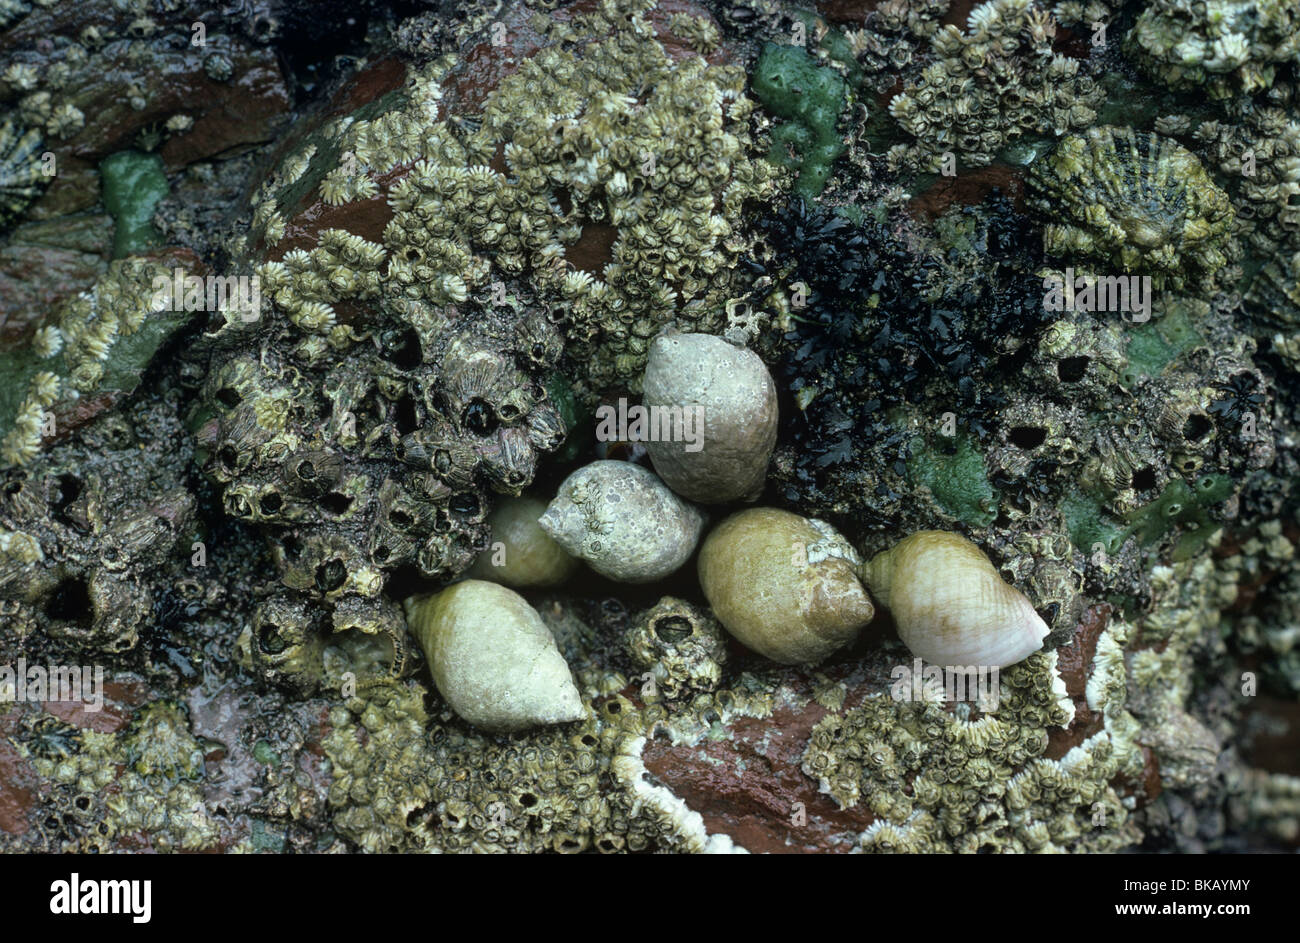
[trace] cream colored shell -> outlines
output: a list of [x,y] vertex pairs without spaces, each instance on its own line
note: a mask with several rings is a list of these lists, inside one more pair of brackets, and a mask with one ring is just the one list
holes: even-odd
[[434,595],[408,599],[405,605],[410,626],[424,649],[437,690],[461,718],[489,732],[507,732],[580,720],[586,713],[568,667],[543,619],[522,596],[501,585],[478,580],[464,580]]
[[1002,668],[1017,663],[1039,649],[1049,630],[1024,594],[1003,581],[990,561],[977,546],[960,535],[939,531],[923,531],[908,536],[891,549],[875,556],[863,569],[863,578],[876,601],[893,615],[900,638],[915,655],[940,667]]
[[488,518],[491,534],[491,543],[478,557],[466,576],[495,582],[514,587],[546,587],[560,585],[580,567],[580,562],[571,556],[541,528],[538,521],[546,509],[546,503],[534,497],[507,497],[501,499]]

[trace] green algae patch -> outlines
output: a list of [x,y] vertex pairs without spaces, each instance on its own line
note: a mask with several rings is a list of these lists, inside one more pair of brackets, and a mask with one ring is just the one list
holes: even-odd
[[856,86],[863,79],[863,71],[850,42],[844,32],[834,26],[814,11],[804,9],[792,11],[792,16],[804,26],[806,40],[812,37],[820,37],[817,43],[818,48],[826,53],[829,58],[844,68],[848,78]]
[[974,448],[968,438],[962,436],[950,441],[948,446],[933,447],[921,439],[915,440],[906,466],[911,483],[928,487],[936,501],[945,512],[973,527],[988,527],[997,516],[998,496],[989,481],[982,453]]
[[1122,526],[1108,519],[1098,501],[1089,495],[1080,492],[1063,497],[1060,503],[1060,509],[1072,542],[1085,554],[1091,554],[1099,544],[1106,554],[1117,554],[1128,534]]
[[1129,340],[1125,353],[1128,362],[1120,377],[1122,384],[1129,389],[1142,378],[1158,376],[1170,362],[1203,340],[1182,305],[1171,305],[1163,316],[1128,328],[1127,333]]
[[1115,554],[1130,537],[1135,537],[1142,548],[1156,545],[1176,529],[1182,530],[1172,552],[1173,560],[1185,560],[1199,553],[1216,528],[1208,510],[1226,499],[1234,492],[1233,480],[1227,476],[1211,474],[1200,477],[1192,486],[1180,478],[1172,480],[1155,500],[1131,512],[1122,525],[1112,519],[1095,497],[1083,492],[1067,496],[1061,500],[1060,508],[1072,541],[1084,554],[1089,554],[1099,545],[1107,554]]
[[1173,550],[1173,560],[1185,560],[1199,554],[1216,527],[1208,513],[1210,508],[1226,499],[1234,491],[1230,477],[1218,475],[1205,475],[1191,485],[1180,479],[1172,480],[1157,500],[1140,509],[1131,516],[1129,532],[1137,536],[1143,546],[1151,545],[1162,539],[1176,527],[1182,530]]
[[161,157],[129,150],[108,156],[100,165],[102,197],[106,209],[115,222],[113,258],[118,259],[161,245],[162,237],[151,221],[157,205],[170,192]]
[[799,170],[794,192],[807,199],[816,198],[823,190],[834,163],[846,148],[836,126],[846,101],[847,91],[845,80],[831,68],[817,65],[816,61],[800,47],[768,43],[763,48],[753,72],[753,88],[756,95],[772,113],[788,120],[773,131],[769,159],[778,165]]
[[591,416],[590,411],[581,406],[574,395],[571,383],[566,376],[556,370],[550,374],[545,383],[545,388],[560,415],[566,430],[565,438],[555,456],[556,460],[563,463],[575,461],[590,444]]

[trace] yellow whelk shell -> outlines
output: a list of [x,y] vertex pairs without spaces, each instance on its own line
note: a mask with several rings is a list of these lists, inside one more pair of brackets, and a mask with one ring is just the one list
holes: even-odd
[[1017,663],[1039,649],[1049,630],[1026,596],[1002,580],[994,566],[975,544],[957,534],[939,531],[924,531],[912,534],[862,567],[862,577],[877,602],[892,613],[901,639],[914,654],[936,666],[1000,668]]
[[874,615],[874,609],[855,572],[861,560],[848,542],[826,523],[773,508],[756,508],[736,513],[721,523],[706,539],[699,554],[698,571],[702,589],[721,624],[746,646],[775,661],[786,664],[812,664],[851,642]]

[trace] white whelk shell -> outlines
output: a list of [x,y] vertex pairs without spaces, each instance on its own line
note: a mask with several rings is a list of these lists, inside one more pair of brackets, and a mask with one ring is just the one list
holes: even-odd
[[[675,491],[687,499],[707,504],[756,499],[764,488],[768,463],[777,438],[778,410],[776,386],[763,361],[754,353],[710,334],[677,333],[662,335],[651,344],[643,384],[643,400],[659,432],[646,443],[657,474]],[[668,416],[679,419],[671,435],[663,435]]]
[[943,667],[1000,668],[1015,664],[1040,649],[1049,629],[1025,595],[1002,580],[990,561],[976,545],[957,534],[939,531],[924,531],[912,534],[862,567],[862,577],[876,600],[893,615],[901,639],[913,653],[928,662]]

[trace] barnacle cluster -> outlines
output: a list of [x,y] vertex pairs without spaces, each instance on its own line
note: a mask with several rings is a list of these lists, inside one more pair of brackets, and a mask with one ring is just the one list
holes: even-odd
[[177,408],[174,390],[152,410],[140,412],[134,419],[112,414],[101,418],[74,440],[54,445],[29,463],[0,473],[0,605],[4,606],[6,630],[21,638],[39,630],[45,637],[78,650],[103,654],[131,650],[150,625],[168,585],[186,571],[198,533],[195,497],[187,486],[185,466],[192,452],[182,425],[167,410]]
[[[559,445],[565,427],[538,380],[559,350],[553,327],[538,314],[471,321],[412,300],[405,308],[420,328],[395,320],[370,327],[344,360],[330,362],[323,338],[315,365],[299,326],[290,328],[295,348],[220,359],[206,379],[204,389],[213,416],[201,433],[210,450],[208,469],[223,490],[222,503],[227,515],[264,525],[273,536],[282,587],[259,606],[255,625],[242,646],[252,661],[274,676],[294,675],[306,689],[321,680],[322,626],[387,638],[392,672],[401,670],[403,622],[393,603],[379,597],[389,570],[410,565],[431,576],[450,576],[465,569],[486,545],[490,490],[516,493],[531,481],[539,452]],[[208,338],[218,350],[248,327],[236,312]],[[320,614],[321,602],[335,614]]]
[[[159,699],[139,709],[125,728],[115,733],[75,728],[45,713],[31,722],[43,728],[46,739],[57,728],[62,730],[61,747],[53,752],[24,748],[36,769],[52,783],[57,799],[51,804],[66,811],[50,816],[44,824],[56,851],[109,851],[115,839],[131,836],[147,839],[159,851],[194,851],[210,847],[218,837],[218,822],[203,801],[204,758],[202,745],[192,732],[184,705]],[[115,776],[114,766],[125,767]],[[116,787],[109,793],[104,789],[111,784]]]
[[967,168],[983,166],[1023,135],[1057,136],[1092,125],[1104,93],[1082,61],[1053,51],[1057,25],[1051,13],[1028,0],[990,0],[971,9],[966,33],[949,24],[929,38],[934,60],[889,103],[889,113],[914,140],[889,149],[889,166],[938,172],[943,166],[946,152]]
[[[335,327],[324,307],[338,300],[369,300],[378,289],[391,299],[481,308],[517,294],[516,283],[563,326],[571,354],[592,391],[637,382],[654,330],[672,319],[702,330],[717,328],[737,251],[735,222],[745,201],[770,195],[772,170],[747,154],[749,101],[743,93],[744,72],[736,65],[715,65],[699,54],[683,54],[676,32],[703,16],[675,13],[666,24],[647,18],[654,4],[642,2],[600,8],[573,20],[540,16],[528,22],[540,47],[474,105],[458,99],[458,62],[445,56],[414,71],[397,106],[372,117],[349,116],[330,123],[328,150],[311,143],[288,160],[255,201],[254,235],[274,247],[283,232],[286,199],[305,172],[329,207],[383,198],[388,220],[360,266],[322,260],[312,264],[297,250],[266,264],[264,273],[278,281],[283,263],[295,281],[276,296],[277,308],[305,309],[306,329],[324,333]],[[304,264],[319,278],[303,283],[298,268]],[[382,274],[382,288],[365,272]]]
[[1222,99],[1241,93],[1252,94],[1271,88],[1279,77],[1294,78],[1300,61],[1300,14],[1288,0],[1208,0],[1191,4],[1167,0],[1154,0],[1143,9],[1127,39],[1137,59],[1154,78],[1177,89],[1204,88],[1211,97]]
[[1032,206],[1050,219],[1065,221],[1045,224],[1044,246],[1052,255],[1076,258],[1123,271],[1149,274],[1155,287],[1177,287],[1212,277],[1230,260],[1228,242],[1234,216],[1232,205],[1195,156],[1171,139],[1126,128],[1099,126],[1065,138],[1054,150],[1031,167]]
[[866,802],[877,819],[859,838],[862,851],[882,852],[1115,850],[1131,844],[1136,834],[1129,818],[1134,799],[1119,794],[1111,783],[1121,773],[1138,778],[1143,760],[1134,736],[1136,725],[1125,709],[1122,660],[1116,677],[1113,663],[1108,681],[1089,688],[1089,707],[1105,717],[1103,728],[1061,755],[1049,755],[1049,729],[1069,727],[1076,711],[1055,670],[1055,655],[1039,654],[1003,672],[1000,702],[994,710],[949,713],[938,703],[896,701],[882,693],[849,710],[828,714],[814,729],[803,759],[803,770],[844,807]]
[[159,305],[158,278],[172,286],[176,272],[161,260],[134,258],[112,263],[105,275],[86,291],[63,303],[36,331],[29,350],[7,355],[11,387],[6,393],[5,414],[0,420],[0,467],[28,465],[41,451],[43,442],[59,434],[61,412],[65,425],[78,400],[102,392],[115,396],[133,389],[152,356],[191,316],[180,299],[165,310]]
[[335,772],[328,799],[337,810],[333,820],[340,832],[368,851],[523,852],[730,851],[727,836],[708,836],[700,818],[666,790],[646,782],[640,756],[645,736],[644,719],[630,700],[616,696],[599,704],[588,721],[511,740],[494,740],[427,716],[421,684],[376,687],[367,697],[333,709],[324,745]]

